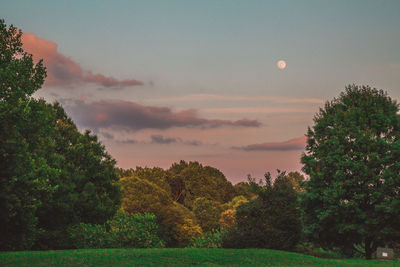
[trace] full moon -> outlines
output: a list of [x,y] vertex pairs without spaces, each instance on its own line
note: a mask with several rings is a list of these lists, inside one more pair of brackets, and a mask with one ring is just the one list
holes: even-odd
[[283,60],[279,60],[277,63],[277,67],[280,69],[285,69],[286,67],[286,62]]

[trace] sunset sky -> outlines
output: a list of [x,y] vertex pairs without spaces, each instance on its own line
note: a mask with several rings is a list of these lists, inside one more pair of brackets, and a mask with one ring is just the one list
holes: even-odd
[[[277,169],[292,171],[301,169],[300,157],[304,149],[306,128],[313,125],[313,116],[325,102],[337,96],[349,83],[362,84],[386,90],[394,99],[400,100],[400,1],[319,1],[96,1],[22,1],[2,0],[0,4],[0,18],[22,29],[25,50],[33,54],[35,59],[43,58],[48,72],[48,78],[43,88],[35,94],[50,101],[59,101],[81,130],[90,129],[96,134],[120,167],[157,166],[165,168],[182,159],[196,161],[218,168],[234,183],[246,180],[247,173],[259,178],[267,171],[273,172]],[[286,61],[286,68],[280,69],[277,64],[280,59]]]

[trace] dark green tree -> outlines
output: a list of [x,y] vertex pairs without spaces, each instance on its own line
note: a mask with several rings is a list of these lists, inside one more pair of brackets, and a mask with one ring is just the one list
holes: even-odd
[[66,242],[67,228],[71,225],[82,222],[89,223],[102,223],[114,215],[119,206],[120,194],[118,183],[119,178],[115,170],[115,162],[98,141],[96,136],[88,132],[81,134],[59,104],[50,104],[41,99],[32,99],[32,94],[42,86],[46,73],[41,60],[35,64],[31,55],[23,51],[21,40],[22,32],[13,26],[7,27],[2,19],[0,22],[0,218],[0,250],[30,249],[36,241],[36,248],[60,248],[69,247]]
[[51,133],[51,129],[41,127],[48,122],[49,109],[43,110],[39,115],[29,107],[31,96],[43,83],[46,73],[41,60],[35,65],[31,56],[22,50],[21,31],[13,26],[7,27],[4,21],[0,19],[0,219],[0,249],[5,250],[23,249],[30,248],[35,241],[37,220],[35,213],[41,203],[40,198],[50,192],[52,189],[48,182],[48,177],[55,174],[54,170],[48,166],[45,159],[36,155],[40,150],[39,146],[43,143],[49,144],[47,136]]
[[300,239],[301,229],[300,210],[298,206],[298,194],[295,190],[291,180],[282,171],[272,183],[270,174],[266,172],[265,179],[265,183],[256,184],[253,179],[249,179],[250,185],[258,197],[242,204],[237,207],[235,216],[236,222],[236,227],[229,230],[224,241],[224,247],[249,248],[262,248],[288,250],[293,249]]
[[121,194],[118,182],[119,178],[115,169],[115,160],[105,151],[105,147],[99,143],[97,137],[88,131],[81,133],[59,104],[55,102],[51,107],[55,118],[52,125],[55,131],[51,138],[54,143],[55,149],[45,157],[53,156],[57,158],[49,163],[57,168],[57,174],[49,179],[51,185],[56,187],[51,197],[43,202],[37,213],[38,219],[38,226],[42,233],[38,238],[36,248],[63,248],[68,247],[68,236],[66,230],[69,226],[81,223],[101,224],[111,218],[119,208]]
[[398,104],[388,96],[385,92],[365,86],[350,85],[338,98],[326,103],[324,108],[319,111],[314,118],[314,126],[308,129],[306,152],[302,157],[303,171],[311,177],[305,184],[306,192],[302,201],[304,210],[305,226],[305,232],[309,234],[310,238],[322,246],[328,248],[339,247],[345,253],[351,255],[361,247],[367,259],[370,259],[377,246],[384,245],[393,240],[399,240],[400,233],[400,124]]

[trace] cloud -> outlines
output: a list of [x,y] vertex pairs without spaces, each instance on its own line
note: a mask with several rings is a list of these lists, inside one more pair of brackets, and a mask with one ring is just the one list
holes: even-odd
[[316,104],[323,104],[325,101],[321,99],[313,98],[298,98],[292,97],[270,96],[251,96],[229,95],[205,94],[189,94],[191,95],[186,95],[170,97],[148,99],[149,102],[157,103],[161,103],[182,102],[192,102],[215,101],[233,101],[238,102],[238,101],[261,102],[271,102],[285,104],[293,104],[297,103],[302,104],[309,104],[307,103]]
[[182,140],[181,138],[165,137],[161,136],[163,135],[152,135],[151,138],[151,143],[154,144],[168,144],[179,143],[191,146],[199,146],[203,144],[201,141],[195,140]]
[[135,144],[140,143],[136,140],[132,139],[127,139],[125,140],[121,140],[117,141],[118,143],[127,144]]
[[285,151],[298,150],[302,150],[305,148],[306,142],[306,138],[305,136],[297,138],[291,139],[287,141],[281,142],[273,142],[257,144],[253,144],[245,146],[239,147],[233,147],[231,148],[247,151]]
[[101,133],[104,138],[105,136],[105,138],[110,140],[114,139],[114,136],[112,134],[105,132],[103,132]]
[[109,128],[116,128],[124,130],[133,131],[145,129],[167,129],[173,127],[189,127],[212,128],[225,126],[240,127],[258,127],[262,124],[256,120],[243,119],[234,121],[230,120],[209,119],[198,117],[196,109],[189,109],[176,112],[167,107],[145,106],[134,102],[119,100],[105,100],[89,103],[82,100],[74,100],[70,101],[64,101],[63,105],[67,111],[79,126],[90,128],[94,130]]
[[203,109],[200,111],[204,113],[221,114],[236,114],[251,113],[256,114],[265,113],[273,114],[296,113],[308,113],[312,112],[313,113],[315,112],[315,108],[309,107],[298,108],[294,107],[235,107],[231,108],[213,108]]
[[121,80],[111,77],[107,77],[101,74],[93,74],[91,71],[83,70],[81,66],[70,58],[58,52],[58,47],[56,43],[38,37],[32,33],[24,33],[22,37],[23,46],[24,50],[32,54],[35,60],[43,59],[45,65],[47,69],[48,76],[44,85],[51,85],[66,86],[70,87],[75,84],[82,83],[91,83],[108,88],[122,88],[132,86],[143,85],[143,82],[133,79]]
[[176,143],[181,140],[180,139],[167,137],[168,138],[165,138],[161,135],[152,135],[151,137],[151,141],[152,143],[161,144],[165,144]]

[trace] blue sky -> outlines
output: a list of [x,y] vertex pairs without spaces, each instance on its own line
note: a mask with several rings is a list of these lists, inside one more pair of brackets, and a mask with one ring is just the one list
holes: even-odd
[[[228,126],[206,129],[189,126],[176,126],[166,129],[151,128],[132,131],[113,128],[96,129],[101,137],[102,131],[114,135],[112,139],[102,138],[108,149],[122,167],[141,165],[168,167],[174,160],[184,159],[197,160],[221,169],[233,181],[243,180],[248,172],[260,177],[263,172],[278,169],[299,170],[301,150],[236,151],[231,148],[253,144],[282,142],[301,137],[312,122],[312,117],[324,101],[337,96],[348,83],[366,84],[386,90],[393,98],[400,99],[400,1],[14,1],[2,0],[0,17],[36,37],[57,43],[57,52],[75,61],[82,69],[121,80],[132,79],[142,81],[143,85],[114,90],[110,88],[99,88],[98,84],[62,85],[47,85],[37,94],[51,100],[64,101],[66,109],[74,99],[83,99],[88,103],[97,101],[122,100],[142,105],[141,107],[168,107],[174,112],[195,109],[199,118],[237,121],[242,119],[257,120],[263,125],[256,128]],[[154,135],[181,140],[167,144],[150,143]],[[204,145],[191,146],[185,141],[191,138],[198,139]],[[287,69],[277,69],[276,62],[281,59],[287,61]],[[81,115],[71,112],[71,116],[83,128]],[[138,141],[121,146],[122,138]],[[248,160],[242,160],[243,153]]]

